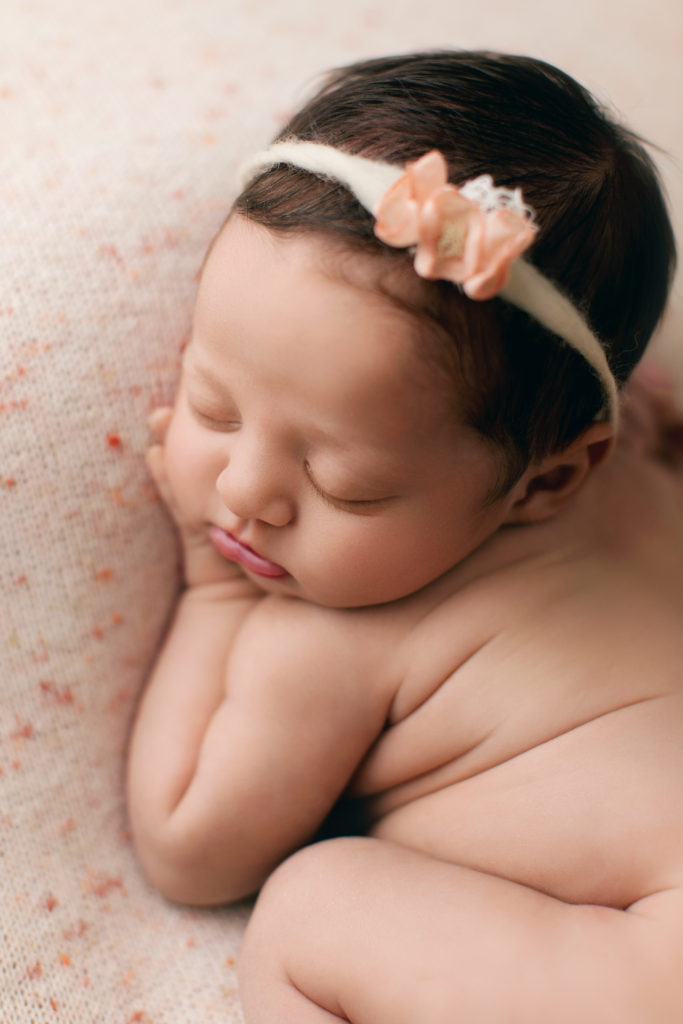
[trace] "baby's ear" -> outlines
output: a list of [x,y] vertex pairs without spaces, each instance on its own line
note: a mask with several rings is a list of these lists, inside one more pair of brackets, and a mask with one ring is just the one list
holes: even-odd
[[592,472],[610,454],[615,442],[614,427],[608,423],[594,423],[566,448],[545,458],[540,464],[529,467],[513,488],[509,496],[510,504],[505,522],[516,524],[538,522],[551,518],[562,510],[584,484]]

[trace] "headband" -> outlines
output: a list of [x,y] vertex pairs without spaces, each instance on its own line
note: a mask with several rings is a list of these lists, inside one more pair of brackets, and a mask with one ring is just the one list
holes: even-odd
[[483,175],[457,187],[448,182],[446,160],[436,149],[405,167],[377,161],[322,144],[296,140],[276,143],[252,157],[240,168],[240,185],[244,189],[255,176],[279,164],[287,164],[336,181],[346,187],[375,218],[375,234],[387,246],[413,249],[416,274],[427,279],[447,280],[459,285],[468,297],[478,302],[498,296],[524,311],[582,355],[600,381],[605,399],[603,414],[616,428],[618,417],[618,389],[601,344],[573,303],[546,276],[520,256],[536,237],[533,210],[523,202],[521,190],[495,187],[490,175]]

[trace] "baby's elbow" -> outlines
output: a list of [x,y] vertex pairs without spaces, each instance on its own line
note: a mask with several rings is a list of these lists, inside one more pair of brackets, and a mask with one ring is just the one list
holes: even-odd
[[230,851],[226,848],[217,863],[200,846],[189,841],[187,837],[173,835],[169,827],[164,835],[164,828],[152,839],[146,836],[134,836],[134,843],[138,859],[147,881],[166,899],[175,903],[198,906],[207,906],[231,903],[251,896],[258,891],[265,879],[261,874],[235,862],[236,858],[230,856]]
[[142,867],[148,881],[165,899],[174,903],[192,906],[213,906],[232,903],[253,895],[259,886],[241,885],[238,880],[215,879],[206,871],[189,869],[167,862],[153,864]]
[[172,856],[151,855],[138,850],[138,858],[147,882],[167,900],[179,904],[201,906],[230,902],[237,897],[226,891],[219,894],[206,876],[188,867]]

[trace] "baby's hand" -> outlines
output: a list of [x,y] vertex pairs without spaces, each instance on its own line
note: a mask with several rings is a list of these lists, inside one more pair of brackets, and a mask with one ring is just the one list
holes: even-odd
[[146,454],[146,463],[161,498],[167,507],[178,529],[182,547],[184,576],[186,584],[190,587],[236,579],[246,579],[239,567],[223,558],[216,550],[209,538],[206,523],[190,523],[183,515],[181,507],[171,487],[166,470],[165,459],[165,439],[173,414],[173,408],[165,406],[156,408],[149,417],[148,422],[154,441]]
[[164,459],[164,442],[173,413],[172,406],[162,406],[154,409],[148,419],[148,425],[155,441],[148,450],[146,456],[146,463],[160,496],[166,505],[179,528],[180,528],[180,514],[171,491],[166,474]]

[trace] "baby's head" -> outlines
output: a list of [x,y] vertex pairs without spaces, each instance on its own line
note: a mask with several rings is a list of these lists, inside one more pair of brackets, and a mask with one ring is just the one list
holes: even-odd
[[[539,61],[477,53],[435,53],[367,62],[336,73],[286,127],[281,137],[321,144],[325,155],[360,154],[393,180],[431,149],[442,152],[455,185],[489,174],[527,227],[524,203],[535,210],[536,239],[499,297],[477,302],[450,280],[429,280],[415,270],[412,251],[377,239],[375,218],[340,180],[296,166],[297,159],[260,161],[209,251],[199,285],[192,339],[187,348],[179,397],[166,440],[166,470],[184,519],[205,528],[222,555],[241,564],[265,590],[337,607],[386,603],[417,591],[455,566],[503,524],[544,519],[562,507],[611,445],[616,397],[614,377],[622,383],[638,360],[662,312],[675,259],[672,233],[654,167],[634,136],[611,122],[573,80]],[[519,288],[530,283],[534,317],[522,312]],[[342,155],[354,167],[368,168],[367,160]],[[563,341],[540,323],[554,323]]]
[[[618,386],[624,383],[641,356],[663,312],[675,262],[674,238],[654,165],[635,135],[611,119],[571,77],[543,62],[529,58],[477,52],[436,52],[365,61],[333,74],[281,132],[279,138],[314,141],[380,161],[403,166],[438,148],[448,162],[449,180],[457,185],[489,173],[497,186],[521,187],[525,203],[533,209],[538,233],[527,258],[569,297],[599,338]],[[415,281],[407,286],[402,300],[422,321],[421,342],[426,356],[450,375],[462,418],[490,443],[501,465],[496,493],[506,491],[527,467],[568,446],[600,416],[605,397],[598,378],[584,358],[519,309],[505,301],[473,302],[449,281]],[[238,197],[235,211],[282,235],[316,234],[334,240],[349,253],[361,251],[375,255],[387,267],[387,280],[413,264],[411,252],[387,248],[375,236],[374,221],[349,190],[336,181],[284,163],[258,173]]]

